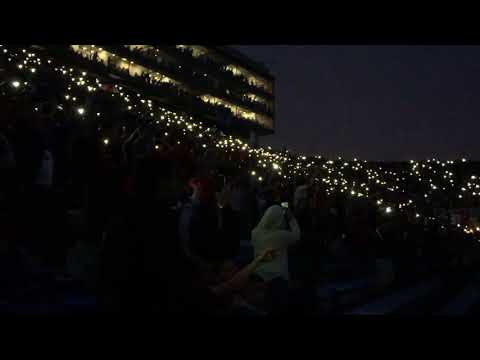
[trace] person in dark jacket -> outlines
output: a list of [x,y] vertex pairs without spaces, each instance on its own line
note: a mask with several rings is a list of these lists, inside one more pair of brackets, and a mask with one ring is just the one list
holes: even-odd
[[126,199],[111,219],[105,231],[101,252],[100,273],[100,286],[99,290],[103,309],[115,311],[153,311],[166,306],[169,283],[175,283],[176,273],[171,271],[176,266],[171,262],[179,257],[180,249],[177,231],[177,215],[169,196],[169,188],[157,186],[166,183],[160,180],[170,177],[169,164],[160,164],[151,157],[147,157],[140,165],[138,169],[136,183],[136,197],[130,200]]
[[210,179],[207,178],[198,180],[198,200],[193,203],[192,214],[190,222],[190,232],[189,245],[192,252],[212,265],[217,265],[236,256],[238,253],[240,245],[237,216],[231,207],[230,202],[230,190],[227,186],[220,195],[218,201],[213,183]]

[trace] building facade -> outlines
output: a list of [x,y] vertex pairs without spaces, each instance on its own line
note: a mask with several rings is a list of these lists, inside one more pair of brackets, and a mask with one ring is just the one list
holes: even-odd
[[90,62],[91,70],[96,73],[105,72],[109,76],[133,88],[144,90],[162,104],[175,110],[187,113],[210,125],[214,124],[224,132],[247,138],[256,143],[259,136],[273,133],[275,126],[274,78],[263,65],[256,63],[230,47],[222,46],[190,45],[70,45],[63,48],[56,45],[55,51],[66,51],[68,56],[77,57],[87,66]]

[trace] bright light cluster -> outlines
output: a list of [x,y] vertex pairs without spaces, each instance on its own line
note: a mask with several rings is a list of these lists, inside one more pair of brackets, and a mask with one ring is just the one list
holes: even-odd
[[[161,133],[168,137],[167,128],[176,128],[182,135],[199,141],[203,150],[216,149],[227,154],[242,154],[245,160],[242,164],[253,178],[260,182],[273,177],[289,181],[304,177],[312,178],[325,192],[328,196],[340,193],[353,199],[375,198],[378,207],[386,214],[407,211],[417,218],[436,201],[444,201],[444,199],[466,202],[480,199],[480,185],[477,174],[470,174],[462,177],[456,173],[459,165],[465,164],[467,159],[443,161],[432,159],[421,161],[412,160],[399,166],[378,164],[355,159],[349,161],[340,157],[334,161],[319,155],[311,156],[297,155],[287,150],[277,152],[270,147],[253,147],[243,140],[229,135],[225,135],[215,128],[205,126],[188,115],[176,113],[157,105],[155,101],[119,84],[114,84],[110,95],[129,111],[136,115],[148,118],[163,129]],[[13,61],[18,72],[28,72],[30,76],[37,76],[40,71],[47,69],[63,75],[67,84],[63,98],[74,105],[80,118],[89,115],[87,106],[78,102],[78,91],[88,94],[106,90],[102,81],[94,76],[57,63],[52,59],[46,60],[27,50],[17,55],[5,48],[1,56],[8,56],[9,61]],[[14,78],[10,83],[13,89],[22,88],[22,81]],[[463,230],[469,233],[477,230],[464,223]],[[424,221],[437,221],[436,217],[428,216]],[[106,146],[110,144],[110,140],[104,137],[102,141]],[[96,117],[101,119],[101,113],[97,112]]]

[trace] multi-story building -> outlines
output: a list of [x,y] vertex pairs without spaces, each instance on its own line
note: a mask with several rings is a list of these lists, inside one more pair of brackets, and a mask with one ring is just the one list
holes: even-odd
[[[212,124],[216,124],[222,131],[244,137],[256,142],[258,136],[273,133],[275,120],[274,78],[264,66],[251,60],[232,48],[224,46],[186,45],[70,45],[66,55],[74,57],[97,73],[103,72],[133,88],[142,89],[166,107],[191,114],[200,120]],[[55,47],[57,51],[66,51],[61,47]]]

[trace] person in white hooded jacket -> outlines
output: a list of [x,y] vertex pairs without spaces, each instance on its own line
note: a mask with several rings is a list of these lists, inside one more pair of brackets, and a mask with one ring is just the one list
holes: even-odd
[[257,268],[255,274],[260,277],[266,282],[279,278],[289,281],[288,256],[288,246],[297,242],[300,238],[300,228],[295,218],[289,209],[274,205],[267,209],[264,215],[257,226],[252,232],[252,243],[254,250],[255,257],[260,255],[268,248],[274,249],[274,257],[271,262],[264,263]]

